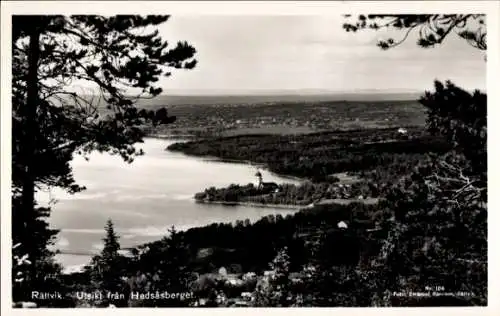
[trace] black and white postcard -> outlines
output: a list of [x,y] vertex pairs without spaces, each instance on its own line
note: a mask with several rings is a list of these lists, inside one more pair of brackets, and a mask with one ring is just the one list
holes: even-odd
[[495,307],[493,266],[500,264],[490,252],[495,233],[488,211],[488,197],[495,203],[495,192],[488,194],[488,170],[493,173],[495,160],[488,164],[488,132],[496,122],[487,122],[498,104],[498,1],[363,2],[216,2],[68,2],[8,1],[2,4],[2,311],[13,313],[29,309],[84,308],[133,308],[143,313],[152,308],[181,308],[179,313],[205,308],[242,308],[256,314],[255,308],[295,308],[294,313],[318,308],[357,307]]

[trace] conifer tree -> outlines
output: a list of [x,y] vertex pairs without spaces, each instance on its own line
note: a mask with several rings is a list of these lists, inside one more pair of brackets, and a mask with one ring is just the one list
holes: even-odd
[[[137,263],[141,274],[144,274],[147,280],[144,285],[138,285],[145,290],[152,292],[156,292],[183,293],[191,291],[195,279],[192,270],[189,265],[191,257],[188,249],[184,241],[183,233],[178,232],[173,225],[168,231],[168,234],[145,252],[138,256]],[[178,307],[189,306],[190,300],[170,299],[150,299],[145,301],[134,303],[141,306],[154,307]]]
[[399,39],[389,38],[379,41],[376,45],[385,50],[393,48],[405,42],[405,41],[412,32],[418,32],[417,44],[421,47],[426,48],[431,48],[441,44],[450,36],[457,35],[472,46],[480,50],[487,50],[486,23],[486,16],[483,14],[422,14],[400,15],[390,15],[370,14],[368,15],[360,15],[352,21],[352,15],[344,15],[349,21],[343,24],[343,28],[348,32],[356,32],[362,30],[373,30],[378,31],[386,29],[401,30],[404,35]]
[[273,260],[269,265],[273,274],[259,284],[258,283],[255,295],[256,297],[256,306],[267,307],[288,307],[295,303],[295,298],[292,291],[290,278],[290,259],[287,247],[285,247],[278,252]]
[[[104,246],[100,254],[92,258],[91,272],[93,285],[99,290],[106,294],[108,293],[123,293],[126,285],[122,278],[125,276],[124,257],[119,252],[120,248],[119,237],[116,233],[111,218],[106,222],[105,231],[106,235],[103,239]],[[124,304],[124,301],[119,303]],[[116,302],[112,303],[116,305]]]
[[[485,305],[487,301],[487,207],[487,153],[486,94],[477,90],[471,93],[460,88],[448,81],[444,84],[436,80],[434,92],[426,92],[419,101],[427,110],[427,128],[430,133],[446,137],[453,147],[452,151],[445,154],[429,156],[415,167],[412,173],[404,176],[398,183],[394,183],[384,194],[385,199],[382,205],[390,216],[377,225],[385,228],[387,235],[378,258],[372,266],[379,276],[377,284],[372,286],[380,305],[436,304],[440,305],[451,304]],[[418,45],[425,48],[437,46],[454,33],[479,50],[486,51],[486,27],[485,16],[480,14],[462,15],[360,15],[356,23],[345,23],[344,28],[348,31],[358,31],[364,29],[378,30],[384,27],[406,31],[403,38],[397,41],[389,38],[378,43],[383,50],[393,48],[403,43],[412,31],[419,30]],[[390,289],[397,291],[412,290],[421,291],[429,284],[442,286],[448,291],[463,291],[476,294],[470,297],[445,298],[434,300],[424,300],[398,299],[390,296]]]
[[[59,187],[71,193],[85,189],[74,181],[70,163],[74,154],[86,154],[94,150],[102,151],[121,156],[125,161],[130,162],[143,152],[135,150],[134,144],[141,141],[145,133],[144,126],[172,123],[176,118],[169,115],[165,108],[154,111],[139,110],[136,105],[138,100],[158,96],[162,91],[158,84],[159,78],[172,76],[172,69],[192,69],[196,64],[194,48],[184,41],[172,46],[163,39],[156,28],[168,20],[170,16],[148,16],[126,15],[109,16],[83,15],[64,16],[58,15],[17,15],[12,17],[12,151],[13,235],[14,243],[20,243],[34,263],[26,272],[25,282],[33,282],[38,277],[36,261],[45,260],[36,253],[43,252],[50,257],[45,249],[54,234],[39,224],[42,217],[49,215],[50,208],[36,209],[35,192],[46,187]],[[36,240],[32,237],[34,233],[39,234],[41,239]],[[35,284],[26,284],[27,289]]]
[[[173,225],[168,231],[168,235],[163,240],[164,249],[164,254],[159,263],[159,279],[165,290],[172,292],[178,292],[180,293],[189,291],[193,280],[192,272],[189,269],[188,263],[190,258],[188,249],[183,239],[182,234],[178,232]],[[161,303],[164,306],[188,306],[189,301],[173,300],[168,300]]]

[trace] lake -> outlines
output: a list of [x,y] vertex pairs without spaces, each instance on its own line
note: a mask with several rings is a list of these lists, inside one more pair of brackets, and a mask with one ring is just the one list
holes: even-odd
[[[145,151],[145,155],[137,158],[131,165],[123,162],[120,157],[107,154],[91,153],[89,161],[77,155],[71,163],[77,183],[86,186],[88,190],[72,195],[54,189],[50,192],[39,193],[37,198],[44,206],[51,198],[58,201],[53,205],[49,222],[51,227],[60,229],[56,246],[63,254],[57,255],[57,259],[68,270],[88,262],[92,253],[101,251],[105,224],[108,219],[112,220],[119,235],[122,247],[129,247],[156,240],[161,239],[172,225],[181,230],[197,226],[202,226],[216,222],[233,222],[246,219],[253,221],[270,214],[291,214],[294,210],[239,206],[229,206],[196,203],[193,198],[194,194],[211,186],[225,187],[232,183],[239,184],[258,183],[255,175],[256,167],[248,164],[223,162],[212,159],[187,156],[181,153],[166,151],[165,147],[177,141],[152,138],[146,138],[143,143],[136,145]],[[298,183],[298,181],[278,176],[261,169],[265,181]]]

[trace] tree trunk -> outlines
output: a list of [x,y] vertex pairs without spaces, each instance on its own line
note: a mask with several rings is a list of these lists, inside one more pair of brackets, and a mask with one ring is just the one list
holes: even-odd
[[[28,58],[28,72],[26,80],[27,88],[27,102],[23,108],[23,116],[25,120],[24,137],[22,145],[22,159],[25,169],[22,187],[22,219],[24,222],[24,230],[21,237],[22,245],[27,251],[33,267],[36,259],[31,256],[37,251],[33,247],[31,231],[35,232],[32,228],[35,220],[34,207],[35,209],[35,182],[34,165],[37,124],[36,116],[39,99],[38,94],[38,66],[40,54],[40,31],[37,18],[35,16],[32,21],[32,25],[29,36],[30,40]],[[35,273],[34,268],[30,272]],[[34,275],[30,275],[31,279]]]

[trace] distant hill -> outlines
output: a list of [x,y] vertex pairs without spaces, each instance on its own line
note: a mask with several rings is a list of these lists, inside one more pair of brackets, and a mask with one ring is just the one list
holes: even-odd
[[423,93],[350,93],[328,94],[314,94],[306,93],[304,94],[280,94],[259,95],[255,94],[249,95],[161,95],[151,100],[141,100],[139,106],[166,105],[198,105],[229,104],[245,104],[291,102],[313,102],[336,101],[409,101],[417,100]]
[[[352,102],[358,101],[363,102],[398,101],[416,101],[424,93],[382,93],[378,92],[334,93],[313,93],[306,91],[301,94],[297,93],[289,94],[265,94],[217,95],[211,94],[203,95],[199,94],[195,95],[165,94],[152,99],[143,99],[138,102],[138,106],[147,108],[149,107],[195,105],[242,105],[282,103],[299,103],[303,102],[307,103],[324,102],[339,102],[343,101]],[[81,95],[81,97],[89,100],[93,99],[92,95]],[[102,99],[99,102],[100,106],[106,105]]]

